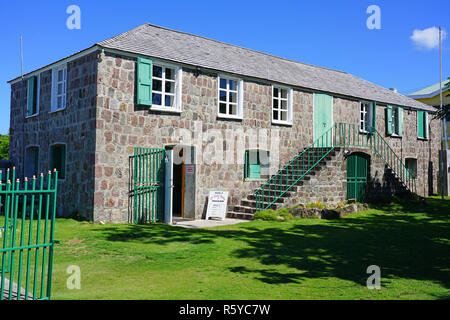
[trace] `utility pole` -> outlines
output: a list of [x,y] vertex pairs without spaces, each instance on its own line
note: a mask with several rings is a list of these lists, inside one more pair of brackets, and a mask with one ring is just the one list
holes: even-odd
[[20,47],[21,63],[21,77],[23,81],[23,40],[21,35],[20,40]]
[[[441,159],[442,159],[441,172],[441,192],[442,200],[444,200],[444,186],[448,187],[445,183],[446,179],[445,178],[445,174],[447,174],[447,163],[444,163],[444,160],[448,160],[446,156],[444,158],[444,151],[447,155],[448,146],[447,148],[446,125],[446,117],[442,118],[443,134],[443,138],[446,140],[443,144],[441,140],[441,148],[446,150],[441,150],[442,154]],[[440,110],[443,110],[442,86],[442,28],[440,25],[439,30],[439,61],[440,83]]]

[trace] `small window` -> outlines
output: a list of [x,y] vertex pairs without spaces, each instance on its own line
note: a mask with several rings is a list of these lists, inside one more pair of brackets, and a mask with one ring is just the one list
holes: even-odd
[[219,98],[218,105],[218,113],[219,117],[242,118],[242,105],[240,97],[241,92],[242,80],[232,79],[220,77],[218,79],[219,84],[218,93]]
[[176,99],[178,84],[178,75],[179,71],[178,68],[171,67],[167,67],[162,65],[153,64],[152,83],[152,106],[157,108],[176,109],[179,107]]
[[57,111],[66,108],[67,76],[67,66],[65,65],[53,69],[52,76],[52,106],[51,111]]
[[244,175],[244,179],[265,179],[269,178],[270,174],[270,160],[269,156],[270,156],[268,151],[259,150],[246,150],[245,154]]
[[418,134],[418,138],[425,139],[429,138],[428,137],[428,115],[426,111],[418,111],[417,114],[417,120]]
[[277,123],[285,123],[290,124],[292,121],[292,90],[287,88],[277,87],[274,86],[272,90],[272,122]]
[[36,115],[39,113],[39,107],[40,85],[40,75],[36,76],[33,76],[28,79],[27,100],[27,107],[26,116],[28,117]]
[[417,159],[411,158],[406,158],[405,161],[406,173],[406,177],[409,178],[416,179],[417,177]]
[[371,125],[373,117],[373,110],[372,103],[370,102],[363,101],[362,103],[361,101],[360,116],[360,131],[364,133],[369,133],[371,130]]
[[30,178],[34,176],[38,176],[39,166],[39,148],[34,146],[30,147],[27,147],[25,151],[25,162],[24,166],[25,170],[25,177],[26,177]]
[[64,145],[54,145],[50,147],[50,170],[56,169],[58,173],[58,177],[61,179],[65,179],[66,159],[66,146]]
[[387,135],[398,136],[402,136],[403,116],[403,109],[399,107],[395,107],[388,105],[386,109],[386,133]]

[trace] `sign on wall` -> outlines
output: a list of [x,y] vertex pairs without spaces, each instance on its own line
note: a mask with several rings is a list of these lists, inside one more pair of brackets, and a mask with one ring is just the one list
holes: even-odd
[[224,220],[226,216],[228,199],[228,192],[224,191],[210,191],[207,210],[206,217],[206,221],[210,218],[219,218],[222,220]]

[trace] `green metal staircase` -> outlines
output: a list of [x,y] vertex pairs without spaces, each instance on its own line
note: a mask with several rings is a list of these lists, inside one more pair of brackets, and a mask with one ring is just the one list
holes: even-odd
[[386,141],[374,128],[370,133],[362,132],[357,124],[340,123],[336,123],[275,174],[266,182],[245,199],[241,200],[241,205],[234,206],[228,216],[252,219],[255,212],[267,209],[278,209],[282,207],[288,197],[295,196],[297,189],[313,176],[319,170],[342,148],[345,150],[350,148],[365,149],[371,150],[382,159],[395,177],[405,189],[414,192],[415,188],[415,177],[408,175],[406,167],[402,161],[395,153]]

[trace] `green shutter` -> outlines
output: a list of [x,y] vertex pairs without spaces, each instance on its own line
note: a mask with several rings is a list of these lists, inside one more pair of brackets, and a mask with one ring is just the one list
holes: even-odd
[[376,103],[377,102],[373,101],[372,106],[373,110],[372,111],[372,119],[371,128],[370,132],[375,132],[376,128]]
[[428,139],[428,114],[425,110],[424,113],[424,138]]
[[37,77],[33,76],[28,79],[28,85],[27,104],[27,116],[33,115],[35,112],[36,99],[35,92],[36,82],[36,78]]
[[398,125],[397,123],[398,130],[398,135],[401,136],[403,135],[403,108],[399,107],[398,108]]
[[386,109],[386,134],[388,135],[392,135],[393,131],[392,122],[392,106],[388,105]]
[[152,106],[152,74],[153,70],[152,65],[152,60],[147,59],[138,57],[137,62],[137,105]]
[[419,138],[423,138],[425,137],[424,124],[424,111],[418,111],[417,114],[417,120],[418,132],[418,136]]

